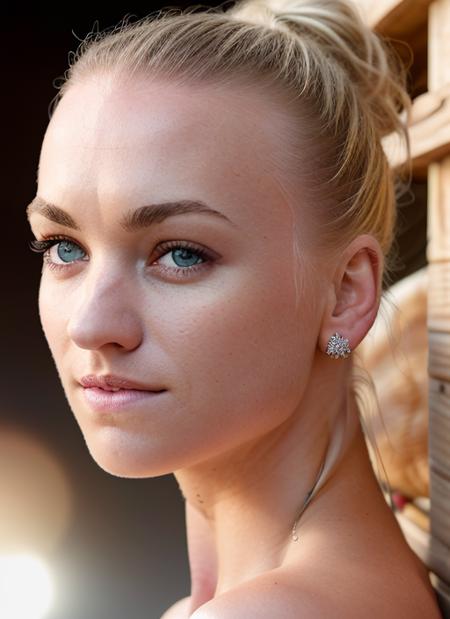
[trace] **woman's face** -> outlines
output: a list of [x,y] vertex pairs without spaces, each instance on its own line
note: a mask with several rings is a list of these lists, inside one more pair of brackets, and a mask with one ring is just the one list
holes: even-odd
[[[220,455],[272,429],[290,416],[301,399],[317,344],[320,312],[313,310],[315,289],[304,283],[298,310],[295,303],[293,225],[291,213],[271,166],[271,156],[279,147],[280,120],[263,99],[228,91],[182,87],[144,80],[125,85],[105,77],[72,86],[59,103],[48,126],[41,151],[37,195],[44,201],[64,209],[68,216],[57,223],[35,210],[29,220],[37,240],[60,234],[69,241],[52,245],[43,266],[39,297],[40,319],[67,398],[93,458],[104,470],[126,478],[162,475]],[[96,410],[85,398],[85,389],[78,381],[86,374],[117,374],[154,389],[167,390],[113,410]],[[121,220],[138,208],[170,202],[168,210],[174,209],[177,201],[200,201],[222,215],[199,211],[179,213],[143,226],[122,227]],[[137,224],[146,222],[142,216],[133,220]]]

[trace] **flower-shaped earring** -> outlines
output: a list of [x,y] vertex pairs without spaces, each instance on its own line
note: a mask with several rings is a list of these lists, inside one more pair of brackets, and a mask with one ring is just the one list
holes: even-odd
[[336,359],[339,358],[347,358],[352,351],[349,346],[349,340],[336,333],[330,337],[327,348],[326,353],[330,356]]

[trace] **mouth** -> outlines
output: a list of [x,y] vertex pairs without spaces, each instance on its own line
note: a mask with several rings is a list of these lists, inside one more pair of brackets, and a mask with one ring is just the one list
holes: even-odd
[[148,406],[153,405],[156,399],[159,399],[167,390],[152,391],[128,388],[129,389],[119,388],[104,389],[96,386],[94,387],[83,387],[83,394],[85,401],[92,410],[99,412],[112,412],[120,409],[124,410],[133,408],[141,404]]
[[132,379],[112,374],[97,375],[89,374],[80,378],[78,381],[84,388],[97,388],[106,391],[119,391],[123,390],[142,391],[149,391],[158,392],[166,390],[164,389],[153,389],[150,385],[143,382],[139,382]]
[[108,392],[129,391],[143,391],[153,393],[161,393],[167,390],[164,389],[160,390],[146,390],[134,388],[123,388],[117,387],[115,388],[111,387],[107,389],[102,387],[84,387],[84,389],[98,389],[102,391]]

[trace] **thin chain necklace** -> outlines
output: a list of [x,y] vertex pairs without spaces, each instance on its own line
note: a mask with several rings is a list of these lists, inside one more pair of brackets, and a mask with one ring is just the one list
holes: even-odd
[[326,475],[327,477],[332,467],[336,465],[341,455],[342,457],[344,451],[351,441],[358,424],[355,424],[352,432],[348,433],[348,426],[350,421],[349,410],[345,408],[344,424],[340,415],[335,418],[322,463],[313,486],[306,495],[300,512],[293,526],[291,534],[293,541],[298,541],[298,536],[296,530],[299,519],[314,495],[314,491],[320,489],[326,481],[321,477],[326,464],[327,466]]
[[292,531],[292,537],[293,541],[298,541],[298,536],[296,530],[297,524],[302,514],[306,508],[310,500],[314,490],[319,480],[325,464],[326,456],[323,461],[315,482],[311,489],[310,489],[306,495],[300,512],[293,526]]

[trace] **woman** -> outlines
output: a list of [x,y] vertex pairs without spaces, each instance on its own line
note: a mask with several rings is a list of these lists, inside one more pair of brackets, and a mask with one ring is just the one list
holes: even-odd
[[283,3],[245,2],[228,9],[168,11],[84,41],[62,86],[45,135],[40,156],[37,196],[28,209],[34,249],[45,253],[38,304],[42,325],[69,403],[95,461],[105,471],[121,477],[153,477],[173,472],[185,499],[192,594],[171,607],[162,617],[198,619],[300,617],[440,617],[426,570],[407,545],[374,475],[362,432],[352,378],[352,352],[362,340],[377,316],[384,278],[388,278],[395,219],[395,185],[379,140],[392,131],[408,136],[399,112],[410,104],[400,67],[347,1],[295,1]]

